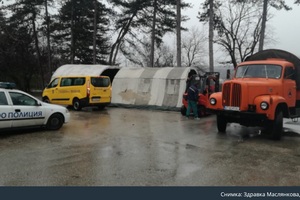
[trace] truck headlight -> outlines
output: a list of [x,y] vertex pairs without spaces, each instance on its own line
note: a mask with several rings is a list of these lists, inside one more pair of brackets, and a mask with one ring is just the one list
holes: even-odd
[[269,104],[267,102],[263,101],[264,102],[261,102],[260,106],[262,110],[267,110],[269,108]]
[[210,101],[211,106],[212,105],[216,105],[217,102],[215,98],[211,98]]

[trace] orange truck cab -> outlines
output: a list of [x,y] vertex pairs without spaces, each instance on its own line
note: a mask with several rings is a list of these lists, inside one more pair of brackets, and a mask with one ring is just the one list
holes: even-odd
[[209,111],[216,114],[217,118],[217,127],[219,132],[226,132],[227,123],[238,123],[245,126],[256,126],[265,127],[268,133],[275,139],[280,139],[282,134],[283,124],[283,118],[290,118],[292,119],[300,117],[300,59],[288,52],[275,49],[269,49],[257,53],[249,57],[243,62],[236,67],[233,79],[224,82],[222,88],[222,92],[215,93],[210,96],[208,107]]
[[190,77],[189,76],[189,81],[187,83],[186,90],[184,94],[183,93],[181,112],[181,113],[184,117],[186,114],[188,104],[187,97],[187,91],[189,87],[193,84],[196,84],[199,92],[197,105],[198,115],[200,117],[207,115],[206,109],[209,101],[209,97],[212,93],[220,91],[219,90],[219,81],[220,73],[218,72],[207,72],[202,75],[195,74]]

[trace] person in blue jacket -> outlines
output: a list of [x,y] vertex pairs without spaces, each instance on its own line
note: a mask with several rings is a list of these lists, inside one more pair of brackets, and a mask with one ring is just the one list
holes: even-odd
[[198,116],[197,104],[198,100],[198,94],[199,92],[196,86],[197,86],[196,84],[192,84],[188,89],[188,96],[187,94],[188,105],[186,113],[186,117],[189,118],[191,110],[192,109],[194,116],[195,119],[199,119]]

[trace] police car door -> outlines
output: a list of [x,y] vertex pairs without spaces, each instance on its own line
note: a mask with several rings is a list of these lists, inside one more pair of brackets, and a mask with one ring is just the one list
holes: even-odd
[[0,128],[10,128],[12,124],[12,119],[9,119],[8,117],[8,113],[12,111],[12,106],[8,104],[8,103],[5,91],[0,91]]
[[23,93],[22,93],[11,91],[9,94],[11,98],[13,106],[13,109],[11,113],[10,112],[8,116],[13,117],[12,127],[38,126],[44,124],[45,116],[45,112],[43,108],[43,106],[39,105],[39,102],[35,99]]

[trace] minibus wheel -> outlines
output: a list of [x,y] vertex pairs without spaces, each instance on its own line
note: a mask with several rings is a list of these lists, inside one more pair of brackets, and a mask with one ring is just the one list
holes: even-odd
[[82,107],[80,104],[80,102],[78,98],[74,98],[73,103],[73,109],[77,111],[80,111]]
[[102,110],[106,107],[102,105],[98,106],[99,111],[100,110]]
[[43,97],[43,102],[48,103],[50,103],[50,101],[48,97]]

